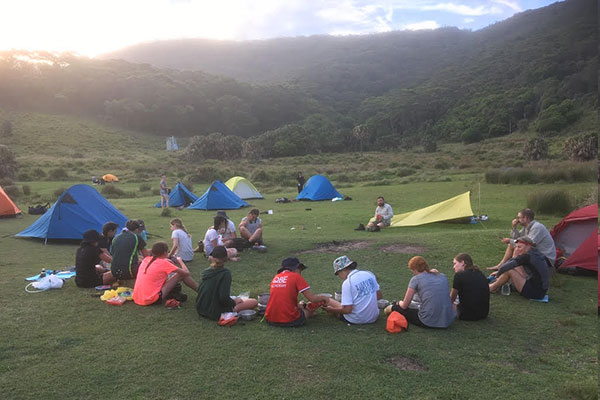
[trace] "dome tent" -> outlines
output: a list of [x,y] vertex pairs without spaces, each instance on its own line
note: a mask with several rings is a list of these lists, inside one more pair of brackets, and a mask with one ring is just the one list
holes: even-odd
[[224,184],[220,180],[216,180],[211,185],[203,195],[191,205],[187,208],[194,210],[213,210],[236,209],[250,205],[247,203],[234,193]]
[[296,198],[296,200],[308,200],[313,201],[330,200],[334,198],[342,197],[344,196],[337,191],[326,177],[322,175],[312,175],[309,179],[303,189]]
[[[195,194],[190,191],[187,187],[180,182],[179,181],[171,191],[169,195],[169,207],[185,207],[190,205],[194,203],[198,198]],[[160,209],[161,205],[160,201],[153,206]]]
[[22,212],[10,198],[2,188],[0,185],[0,217],[13,217],[18,215],[22,213]]
[[45,239],[82,239],[84,232],[92,228],[101,233],[103,225],[107,222],[114,222],[118,224],[120,229],[124,227],[128,219],[99,193],[96,189],[88,185],[78,184],[71,187],[64,192],[49,210],[23,231],[14,236],[19,237],[31,237]]
[[264,197],[249,180],[243,177],[237,176],[229,179],[225,184],[227,187],[242,199],[263,199]]

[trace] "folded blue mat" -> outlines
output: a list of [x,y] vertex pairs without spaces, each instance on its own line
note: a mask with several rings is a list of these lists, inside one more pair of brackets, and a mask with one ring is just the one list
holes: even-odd
[[[68,279],[75,276],[76,275],[75,268],[76,267],[70,267],[69,269],[60,271],[56,270],[55,273],[56,276],[61,279]],[[24,279],[27,281],[38,281],[41,279],[39,274]],[[49,275],[52,274],[53,270],[47,270],[45,275]]]

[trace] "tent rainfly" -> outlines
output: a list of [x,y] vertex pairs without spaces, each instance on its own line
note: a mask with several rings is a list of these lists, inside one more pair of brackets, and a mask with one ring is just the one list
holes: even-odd
[[262,195],[250,181],[243,177],[237,176],[229,179],[225,184],[227,187],[242,199],[261,199],[265,198]]
[[213,210],[236,209],[250,205],[247,203],[234,193],[224,184],[219,180],[213,182],[206,192],[191,205],[187,208],[194,210]]
[[436,204],[415,211],[409,212],[394,216],[391,221],[391,227],[397,227],[416,226],[431,223],[451,220],[473,216],[473,212],[470,203],[470,192],[466,192],[462,194]]
[[[169,195],[169,207],[186,207],[195,202],[199,198],[195,194],[190,191],[187,187],[180,182],[179,181],[171,191]],[[162,206],[160,201],[155,204],[154,207],[159,208]]]
[[65,191],[48,211],[41,216],[31,225],[23,231],[14,236],[19,237],[31,237],[45,239],[82,239],[84,232],[90,229],[94,229],[101,233],[103,225],[107,222],[116,222],[120,228],[124,227],[128,219],[109,202],[95,189],[89,185],[79,184],[71,187]]
[[301,192],[297,195],[296,200],[307,200],[314,201],[331,200],[331,199],[343,197],[343,195],[339,193],[325,176],[321,175],[312,175],[309,179]]
[[106,174],[101,178],[106,182],[119,182],[119,178],[112,174]]
[[599,255],[599,249],[600,237],[598,234],[598,208],[597,203],[574,211],[561,220],[558,224],[551,229],[550,233],[554,240],[557,250],[561,252],[566,259],[558,268],[558,270],[566,270],[571,267],[575,267],[591,271],[598,271]]
[[6,193],[0,185],[0,217],[10,217],[18,215],[22,213],[22,212],[10,198]]

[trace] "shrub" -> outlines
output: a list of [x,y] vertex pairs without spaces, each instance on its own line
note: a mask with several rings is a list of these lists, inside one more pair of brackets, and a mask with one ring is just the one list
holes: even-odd
[[571,196],[566,191],[552,189],[554,190],[539,191],[529,194],[527,201],[527,207],[532,209],[539,213],[557,215],[564,215],[568,213],[573,209]]
[[46,178],[47,174],[46,173],[43,169],[39,168],[35,168],[31,173],[31,177],[35,180],[41,180],[45,178]]
[[421,141],[422,146],[423,144],[424,152],[428,153],[432,153],[437,152],[437,144],[436,139],[432,136],[427,135],[429,136],[424,136]]
[[10,198],[14,199],[19,197],[20,196],[20,192],[18,187],[14,185],[10,185],[8,186],[4,186],[3,188],[6,193]]
[[48,180],[55,181],[64,180],[68,178],[69,176],[67,172],[64,168],[54,168],[49,171],[47,176]]
[[123,197],[125,196],[125,192],[116,186],[114,185],[108,184],[103,186],[101,190],[101,192],[105,197],[110,198],[116,198]]
[[396,176],[401,177],[409,176],[415,173],[415,170],[412,168],[398,168],[396,172]]
[[256,169],[258,170],[254,170],[251,175],[251,181],[255,181],[266,182],[268,181],[268,175],[265,171],[261,169]]
[[494,184],[526,184],[545,183],[568,182],[593,182],[597,177],[597,171],[589,166],[580,166],[582,167],[568,168],[560,167],[541,169],[537,170],[521,168],[513,168],[505,170],[490,170],[485,172],[485,179],[487,183]]
[[0,130],[1,135],[6,137],[8,136],[12,136],[13,130],[13,126],[11,122],[12,121],[6,120],[2,123]]
[[572,160],[579,161],[583,161],[595,159],[597,157],[598,149],[598,138],[596,134],[592,133],[587,133],[576,136],[570,137],[564,142],[563,151]]
[[543,138],[537,137],[526,142],[523,148],[523,154],[526,160],[537,160],[546,159],[548,156],[548,146],[546,142]]
[[144,192],[152,190],[150,184],[144,183],[140,185],[139,190],[140,192]]
[[18,164],[12,151],[8,146],[0,144],[0,178],[5,177],[12,178],[15,176],[18,169]]
[[448,163],[446,161],[440,160],[434,164],[434,168],[437,169],[448,169],[449,167]]
[[31,194],[31,190],[30,186],[26,185],[23,185],[22,188],[23,194],[27,196],[29,196]]
[[24,172],[20,172],[22,173],[19,173],[17,178],[18,178],[19,181],[27,181],[31,180],[31,179],[30,175]]
[[14,185],[14,181],[11,178],[5,177],[1,178],[0,179],[0,186],[9,186]]
[[60,187],[54,191],[54,196],[57,198],[61,196],[61,195],[68,189],[64,187]]
[[201,166],[196,169],[194,173],[190,175],[189,180],[195,183],[202,183],[211,182],[217,179],[220,179],[221,171],[217,170],[217,168],[210,166]]

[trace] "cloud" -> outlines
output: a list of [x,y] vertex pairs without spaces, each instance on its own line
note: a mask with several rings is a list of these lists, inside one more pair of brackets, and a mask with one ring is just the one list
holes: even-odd
[[468,18],[464,18],[463,21],[465,23],[470,23],[475,21],[475,19],[474,18],[466,17]]
[[424,5],[420,7],[420,10],[427,11],[444,11],[452,13],[461,15],[474,16],[478,16],[490,14],[498,14],[502,12],[498,7],[486,7],[481,5],[474,7],[466,5],[461,4],[449,3],[439,3],[431,5]]
[[498,3],[506,6],[517,12],[519,12],[523,11],[523,10],[516,1],[502,0],[492,0],[496,3]]
[[430,20],[426,20],[428,21],[423,21],[415,23],[405,25],[403,28],[407,30],[413,30],[411,31],[420,30],[431,30],[439,28],[440,26],[436,21]]

